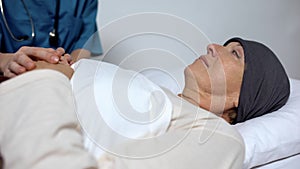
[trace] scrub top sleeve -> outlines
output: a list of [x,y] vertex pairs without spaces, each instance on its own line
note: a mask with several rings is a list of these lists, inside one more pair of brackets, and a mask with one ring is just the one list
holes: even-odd
[[91,51],[92,55],[98,55],[102,54],[102,48],[100,40],[99,32],[97,31],[96,16],[97,14],[98,0],[86,0],[83,5],[82,10],[80,15],[82,19],[83,23],[83,25],[79,39],[76,43],[73,49],[79,49],[83,48],[88,50]]
[[2,33],[0,31],[0,52],[3,52],[2,49],[3,51],[2,46]]
[[[0,52],[4,52],[3,44],[2,33],[3,35],[2,29],[1,27],[0,32]],[[0,24],[0,26],[1,26],[1,25]]]

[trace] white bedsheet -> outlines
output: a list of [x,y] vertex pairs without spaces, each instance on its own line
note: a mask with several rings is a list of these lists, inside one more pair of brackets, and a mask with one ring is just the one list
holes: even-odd
[[[143,139],[164,134],[170,123],[172,112],[172,103],[162,89],[139,73],[132,71],[123,69],[115,65],[103,62],[92,60],[82,59],[73,66],[75,72],[71,80],[72,85],[77,104],[78,117],[85,132],[85,142],[86,146],[94,155],[99,157],[103,151],[99,148],[108,149],[107,146],[112,145],[117,141],[123,141],[127,139]],[[110,135],[108,140],[103,139],[103,136],[107,136]],[[100,134],[102,140],[97,140]],[[91,142],[97,143],[98,147]],[[100,143],[104,140],[106,143]]]
[[299,169],[300,163],[300,154],[296,155],[286,158],[279,160],[277,160],[273,162],[257,167],[254,167],[254,169]]

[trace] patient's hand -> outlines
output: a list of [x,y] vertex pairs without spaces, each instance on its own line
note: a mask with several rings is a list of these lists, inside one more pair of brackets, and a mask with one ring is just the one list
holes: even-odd
[[71,55],[66,53],[66,55],[65,53],[62,57],[61,55],[59,62],[60,64],[71,65],[72,61],[72,59]]
[[33,70],[40,69],[50,69],[58,71],[62,73],[68,77],[70,79],[72,76],[74,72],[74,71],[70,66],[69,64],[65,62],[61,62],[57,64],[53,64],[43,61],[37,61],[36,64],[36,68]]

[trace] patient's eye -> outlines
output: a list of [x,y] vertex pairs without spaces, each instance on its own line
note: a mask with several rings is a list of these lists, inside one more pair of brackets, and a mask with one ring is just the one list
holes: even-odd
[[235,50],[233,50],[232,53],[234,55],[239,59],[240,57],[237,51]]

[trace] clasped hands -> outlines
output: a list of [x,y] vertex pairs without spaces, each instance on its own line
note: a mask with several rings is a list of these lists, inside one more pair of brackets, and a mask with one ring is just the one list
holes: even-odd
[[36,69],[51,69],[59,71],[66,75],[70,79],[73,73],[73,69],[69,66],[74,62],[70,54],[66,54],[64,49],[60,47],[56,49],[49,48],[35,47],[30,47],[24,46],[19,49],[16,53],[1,54],[1,58],[0,67],[2,72],[5,77],[11,78],[23,73],[29,71]]

